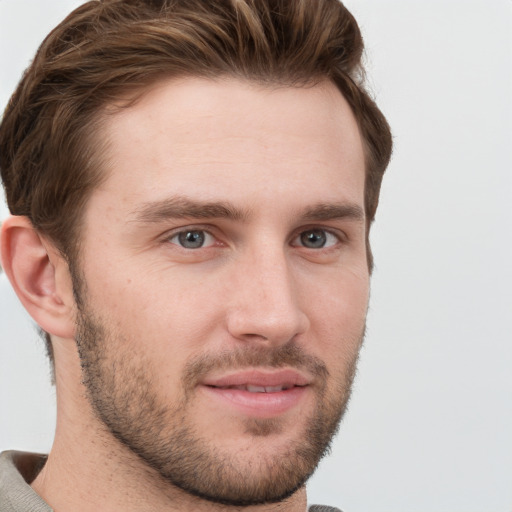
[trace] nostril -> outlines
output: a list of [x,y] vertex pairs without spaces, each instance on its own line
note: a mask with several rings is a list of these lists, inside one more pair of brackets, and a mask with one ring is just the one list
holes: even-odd
[[268,339],[267,337],[260,334],[248,333],[244,335],[247,338],[252,339],[256,339],[254,340],[260,339],[264,341],[268,341]]

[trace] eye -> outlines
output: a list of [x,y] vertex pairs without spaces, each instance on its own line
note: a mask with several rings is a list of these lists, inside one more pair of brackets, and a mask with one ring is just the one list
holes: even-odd
[[335,245],[339,242],[339,238],[333,234],[323,229],[310,229],[302,232],[295,238],[292,245],[297,246],[302,246],[309,249],[319,249],[331,247]]
[[169,241],[186,249],[197,249],[210,246],[214,244],[215,240],[213,236],[207,232],[203,230],[186,230],[175,234],[169,238]]

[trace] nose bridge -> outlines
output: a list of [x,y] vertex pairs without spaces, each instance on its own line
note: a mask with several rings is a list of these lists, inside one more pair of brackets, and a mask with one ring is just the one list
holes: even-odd
[[301,305],[297,281],[286,252],[286,248],[277,244],[265,244],[246,252],[243,264],[239,266],[239,274],[237,278],[238,287],[236,291],[228,323],[231,334],[239,339],[261,339],[273,344],[285,343],[307,330],[309,323],[307,316]]

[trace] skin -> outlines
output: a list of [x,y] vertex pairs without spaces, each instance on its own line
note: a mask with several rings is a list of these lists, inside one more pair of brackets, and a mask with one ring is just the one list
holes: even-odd
[[[104,394],[137,411],[144,397],[133,383],[141,376],[145,388],[165,412],[164,435],[169,434],[176,414],[212,452],[224,454],[235,474],[254,482],[264,477],[274,461],[288,457],[304,441],[307,427],[325,404],[341,410],[348,397],[350,382],[364,332],[369,289],[365,239],[364,196],[364,155],[357,124],[346,101],[332,83],[325,82],[306,88],[266,88],[233,79],[211,81],[189,78],[157,83],[135,105],[107,117],[101,135],[108,140],[107,178],[92,194],[84,214],[81,260],[76,266],[84,305],[77,310],[69,267],[51,244],[32,230],[26,219],[11,217],[3,227],[3,264],[20,298],[39,325],[52,334],[55,355],[58,413],[56,438],[47,463],[32,487],[57,510],[93,511],[136,510],[233,510],[241,508],[204,501],[174,486],[113,436],[93,404],[103,391],[91,389],[94,377],[82,372],[75,337],[86,316],[101,330],[103,359],[92,363],[105,369],[118,365]],[[247,408],[208,385],[242,372],[244,379],[253,369],[260,380],[285,369],[304,378],[298,397],[278,411],[268,396]],[[253,505],[246,510],[305,511],[306,494],[302,486],[277,504]],[[273,367],[267,356],[292,348],[304,358]],[[194,248],[181,246],[186,231],[204,236],[204,245]],[[192,362],[212,360],[193,380],[184,378]],[[315,361],[326,370],[323,378],[302,360]],[[325,237],[325,246],[309,246],[308,237]],[[81,358],[93,357],[82,341]],[[121,401],[122,389],[131,400]],[[229,354],[239,355],[229,363]]]

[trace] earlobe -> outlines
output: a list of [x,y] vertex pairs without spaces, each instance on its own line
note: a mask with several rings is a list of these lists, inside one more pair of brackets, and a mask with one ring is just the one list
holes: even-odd
[[2,265],[14,289],[25,308],[39,326],[48,333],[64,338],[72,338],[74,334],[74,314],[75,308],[70,277],[65,259],[36,231],[27,217],[21,216],[10,216],[2,223],[1,242]]

